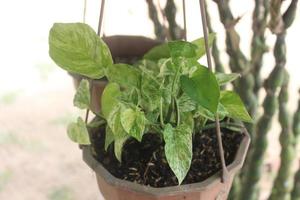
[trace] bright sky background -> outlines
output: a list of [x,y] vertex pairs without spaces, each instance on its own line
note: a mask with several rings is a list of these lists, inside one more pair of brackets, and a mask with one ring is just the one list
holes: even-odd
[[[48,32],[54,22],[75,22],[82,21],[83,9],[83,0],[4,0],[0,2],[0,22],[1,26],[0,30],[0,48],[1,62],[0,67],[1,71],[0,76],[0,94],[10,90],[19,91],[23,91],[31,93],[45,87],[40,82],[41,76],[50,73],[52,77],[54,74],[57,80],[49,85],[58,84],[63,87],[66,80],[64,77],[64,72],[55,66],[48,56],[48,41],[47,43]],[[144,0],[107,0],[105,12],[104,25],[104,30],[106,35],[119,34],[124,34],[153,36],[153,27],[148,18],[147,8]],[[287,67],[292,75],[292,91],[295,92],[300,83],[297,79],[299,72],[298,49],[300,29],[300,15],[298,15],[293,27],[289,30],[287,39],[288,53],[287,55],[288,59]],[[242,49],[249,55],[249,45],[251,22],[251,17],[253,6],[250,1],[245,1],[231,0],[235,16],[244,16],[236,28],[241,34]],[[197,0],[189,0],[187,3],[188,37],[190,40],[194,39],[202,35],[200,16],[198,2]],[[100,0],[88,0],[87,15],[87,22],[96,29],[98,20]],[[224,32],[219,20],[214,3],[210,3],[210,8],[215,30],[219,37],[220,49],[224,51],[224,46],[222,42],[224,38]],[[266,58],[264,71],[267,72],[271,70],[273,66],[273,59],[271,53]],[[268,32],[268,41],[271,45],[274,41],[274,37]],[[182,13],[181,6],[181,1],[177,1],[180,13]],[[177,22],[181,23],[180,15]],[[226,61],[226,54],[222,54]],[[162,6],[166,1],[161,1]]]

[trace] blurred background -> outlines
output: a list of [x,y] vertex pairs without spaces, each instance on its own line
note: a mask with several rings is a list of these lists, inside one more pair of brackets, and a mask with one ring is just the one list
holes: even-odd
[[[66,132],[66,125],[73,120],[78,114],[85,115],[72,106],[74,91],[72,80],[68,74],[55,65],[48,55],[48,33],[53,23],[58,22],[83,22],[84,0],[78,0],[2,0],[0,4],[0,134],[0,200],[93,200],[102,199],[97,188],[94,174],[84,163],[81,158],[81,152],[76,144],[72,143],[68,138]],[[136,0],[111,0],[106,2],[105,15],[102,29],[105,35],[123,34],[130,35],[140,35],[155,38],[153,24],[148,16],[148,9],[146,1]],[[290,84],[289,88],[290,98],[288,109],[295,110],[298,97],[297,91],[300,86],[299,76],[300,72],[299,55],[300,14],[295,19],[294,25],[289,29],[286,41],[287,45],[287,68],[290,73]],[[274,179],[274,171],[278,170],[280,149],[278,139],[280,128],[276,121],[271,130],[272,134],[268,135],[270,144],[268,148],[263,170],[265,171],[261,184],[262,190],[260,199],[266,199],[270,187],[269,180]],[[252,16],[254,5],[252,1],[230,0],[234,16],[242,16],[236,27],[241,37],[241,48],[250,59],[250,48]],[[202,31],[199,6],[197,0],[188,0],[187,5],[187,35],[189,41],[202,36]],[[228,57],[225,52],[225,35],[223,26],[220,21],[215,3],[209,2],[209,7],[213,29],[217,33],[219,49],[226,68]],[[98,22],[99,9],[101,1],[97,0],[87,0],[86,22],[96,30]],[[274,65],[274,59],[271,46],[270,53],[266,54],[262,71],[262,76],[267,77]],[[175,1],[178,9],[177,21],[182,27],[182,10],[181,1]],[[275,36],[267,30],[267,44],[274,44]],[[160,1],[163,6],[166,1]]]

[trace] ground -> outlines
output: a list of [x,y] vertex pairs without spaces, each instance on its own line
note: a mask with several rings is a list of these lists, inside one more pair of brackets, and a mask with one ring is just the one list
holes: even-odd
[[15,96],[11,94],[2,97],[0,107],[1,112],[0,119],[0,156],[1,160],[0,169],[0,199],[21,200],[81,200],[85,199],[90,200],[97,200],[102,199],[96,185],[95,175],[82,160],[81,155],[81,151],[76,144],[69,140],[66,133],[66,124],[74,119],[80,112],[73,108],[72,104],[73,88],[71,79],[65,74],[63,74],[67,83],[65,88],[58,88],[40,91],[32,96],[28,95],[19,95]]

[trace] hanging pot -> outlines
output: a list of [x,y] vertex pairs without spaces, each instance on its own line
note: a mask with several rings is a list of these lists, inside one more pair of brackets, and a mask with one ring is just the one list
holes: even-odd
[[104,168],[102,164],[95,159],[92,154],[92,146],[83,146],[83,159],[86,163],[96,174],[99,189],[106,200],[226,200],[232,184],[232,181],[235,175],[241,168],[243,164],[247,151],[250,142],[250,138],[245,128],[242,133],[243,137],[240,143],[233,162],[227,166],[229,173],[228,180],[224,183],[221,182],[221,172],[217,173],[201,182],[190,184],[160,188],[156,188],[149,186],[140,185],[140,184],[120,179],[113,176],[109,171]]
[[[111,52],[114,62],[117,63],[133,64],[137,60],[141,59],[144,54],[155,46],[161,44],[162,42],[141,36],[114,35],[116,36],[102,37],[103,41],[107,44]],[[101,95],[106,84],[107,80],[104,78],[97,80],[93,80],[92,95],[91,105],[91,109],[95,112],[100,112],[100,103]],[[80,81],[85,77],[80,75],[72,73],[68,73],[72,76],[75,88],[78,88]]]

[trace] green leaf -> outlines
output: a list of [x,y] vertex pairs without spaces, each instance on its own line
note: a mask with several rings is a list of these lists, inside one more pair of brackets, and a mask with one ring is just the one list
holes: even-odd
[[218,106],[218,112],[219,120],[223,120],[226,116],[228,116],[229,113],[228,112],[224,106],[222,105],[224,104],[219,103]]
[[194,130],[194,126],[195,122],[193,116],[194,115],[190,112],[181,113],[183,112],[180,113],[181,124],[184,124],[189,127],[189,128],[192,132]]
[[144,133],[145,125],[145,114],[137,109],[134,110],[130,108],[126,108],[128,109],[123,110],[121,114],[121,123],[125,131],[130,135],[135,138],[139,141],[141,141]]
[[198,105],[195,113],[195,117],[198,117],[199,115],[208,119],[212,121],[215,121],[215,116],[212,112],[205,108],[199,105]]
[[90,90],[89,81],[85,79],[82,79],[80,83],[76,93],[74,97],[73,102],[74,106],[75,106],[81,109],[88,109],[90,106]]
[[183,90],[192,100],[196,101],[196,103],[212,112],[214,115],[217,111],[218,103],[219,103],[220,91],[218,83],[214,74],[205,67],[199,67],[193,74],[191,78],[185,75],[180,77],[181,85]]
[[142,98],[141,99],[141,103],[143,108],[148,111],[152,111],[156,109],[158,107],[162,93],[160,89],[160,85],[156,79],[148,74],[143,73],[141,81],[141,94]]
[[119,84],[122,87],[129,88],[134,87],[139,88],[141,77],[140,71],[133,67],[133,66],[125,64],[114,64],[109,66],[107,71],[106,74],[107,77],[110,82],[114,82]]
[[[199,115],[208,119],[212,121],[215,121],[215,115],[207,109],[199,105],[198,104],[197,109],[195,115],[197,116]],[[218,110],[217,112],[219,116],[219,120],[223,120],[228,114],[228,113],[224,106],[220,103],[218,105]]]
[[184,59],[180,59],[180,64],[182,67],[182,75],[187,75],[192,76],[192,74],[196,71],[197,71],[198,68],[204,67],[203,65],[199,64],[197,60],[193,59],[189,59],[183,58]]
[[140,96],[139,92],[137,88],[133,88],[130,92],[128,97],[128,101],[134,104],[134,105],[138,105],[140,101]]
[[[202,56],[206,54],[205,43],[205,42],[204,38],[200,38],[195,40],[191,43],[197,46],[196,53],[196,54],[195,58],[198,59],[202,57]],[[210,33],[209,36],[209,47],[211,47],[215,38],[216,34],[214,33]]]
[[220,86],[223,85],[224,85],[235,80],[241,76],[240,74],[236,73],[227,74],[223,73],[217,73],[215,74],[218,82]]
[[89,145],[90,143],[90,141],[88,131],[86,127],[85,123],[81,117],[78,117],[77,122],[78,123],[71,123],[68,125],[67,132],[68,135],[71,140],[77,143],[85,145]]
[[178,99],[178,104],[180,112],[189,112],[195,110],[197,106],[195,101],[193,101],[186,93],[182,93],[184,94]]
[[239,120],[252,123],[253,121],[249,114],[248,113],[242,101],[239,96],[239,95],[232,91],[222,91],[221,93],[220,102],[224,107],[228,113],[228,117]]
[[160,59],[157,64],[159,67],[159,72],[158,76],[161,77],[169,76],[170,75],[174,75],[176,71],[176,68],[173,63],[171,59],[169,58],[167,59]]
[[50,31],[49,38],[49,52],[50,56],[58,66],[70,72],[77,73],[89,77],[93,79],[98,79],[104,76],[104,68],[112,64],[112,58],[109,49],[105,43],[100,39],[92,28],[86,24],[80,23],[55,23]]
[[158,110],[154,110],[153,112],[146,112],[145,115],[146,120],[146,124],[149,125],[157,123],[159,115],[159,109],[156,109]]
[[[158,75],[159,71],[159,67],[158,63],[152,60],[143,59],[138,62],[137,61],[136,67],[137,67],[143,72],[149,73],[155,76]],[[158,62],[160,62],[159,60]]]
[[[144,55],[144,59],[150,60],[157,61],[164,58],[170,58],[171,56],[169,45],[168,43],[164,43],[153,48]],[[191,44],[187,46],[193,46],[194,50],[190,51],[191,49],[188,50],[189,47],[185,49],[184,49],[183,53],[182,53],[178,51],[179,54],[187,55],[182,57],[191,57],[189,56],[194,55],[193,57],[197,60],[198,59],[205,55],[206,51],[205,47],[204,38],[200,38],[190,42],[192,43],[187,42],[185,42]],[[215,38],[216,33],[213,33],[209,34],[209,46],[211,46]],[[186,43],[182,41],[180,41],[178,42],[182,42],[182,44]],[[193,52],[195,49],[195,54]],[[174,41],[177,42],[179,41]]]
[[109,146],[114,140],[114,135],[112,131],[108,125],[106,127],[105,142],[105,150],[106,152]]
[[125,143],[129,137],[128,135],[122,135],[122,138],[121,136],[116,138],[115,137],[114,146],[114,151],[115,155],[119,162],[122,162],[122,153],[123,147]]
[[[178,84],[174,83],[174,88],[173,88],[172,88],[173,84],[173,80],[171,79],[174,77],[168,76],[170,77],[166,77],[164,81],[164,85],[161,89],[160,87],[162,98],[163,96],[164,103],[171,104],[172,98],[172,96],[175,96],[175,92],[176,94],[178,88],[175,86],[178,86]],[[173,91],[172,89],[173,89],[175,90]]]
[[120,97],[121,93],[119,85],[115,83],[109,83],[105,88],[103,91],[101,99],[101,107],[102,113],[106,120],[108,118],[110,114],[117,105],[119,104],[118,97]]
[[120,110],[121,110],[120,107],[118,107],[114,109],[110,114],[107,121],[108,121],[109,128],[110,128],[113,134],[114,140],[114,152],[117,159],[121,162],[122,154],[122,149],[124,144],[129,137],[129,136],[124,129],[121,123]]
[[168,45],[171,57],[174,58],[180,57],[189,58],[194,58],[196,56],[196,52],[197,46],[191,43],[183,41],[170,41],[172,42],[168,42]]
[[164,147],[167,160],[170,167],[176,176],[178,180],[178,183],[181,184],[188,172],[191,164],[192,156],[192,131],[188,126],[183,124],[175,128],[174,128],[169,124],[167,124],[164,129],[163,134],[165,143],[165,147]]
[[158,61],[158,60],[163,58],[167,58],[171,57],[170,54],[169,48],[167,43],[165,43],[160,45],[159,45],[153,48],[144,55],[144,59],[152,60],[154,61]]

